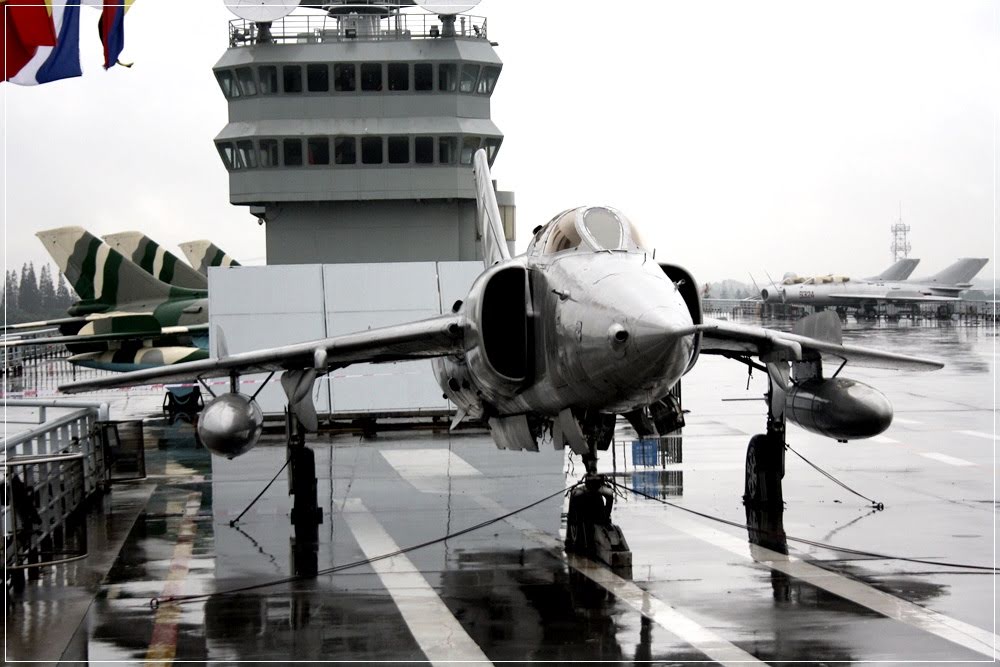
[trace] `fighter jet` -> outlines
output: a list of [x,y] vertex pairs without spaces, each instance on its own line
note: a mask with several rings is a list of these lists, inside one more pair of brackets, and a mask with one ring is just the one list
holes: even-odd
[[128,371],[206,359],[208,355],[208,303],[206,291],[172,286],[158,280],[109,245],[80,227],[65,227],[36,233],[81,299],[69,308],[67,318],[5,326],[6,335],[57,326],[60,336],[12,340],[5,335],[3,347],[17,347],[44,344],[65,344],[72,353],[68,360],[80,366],[113,371]]
[[60,389],[70,394],[111,387],[229,377],[231,389],[207,404],[196,427],[203,443],[215,454],[233,458],[254,447],[262,431],[262,412],[252,397],[239,393],[239,376],[252,372],[279,372],[289,405],[289,443],[293,474],[303,442],[290,434],[299,426],[315,431],[319,421],[311,397],[316,377],[356,363],[430,358],[441,389],[457,408],[456,421],[470,416],[487,420],[495,444],[502,449],[536,451],[544,443],[581,455],[587,472],[584,484],[573,490],[568,521],[567,549],[594,555],[610,563],[628,550],[623,535],[610,521],[612,498],[607,481],[597,471],[597,455],[611,444],[618,414],[626,416],[643,437],[673,429],[680,420],[680,405],[670,394],[703,354],[718,354],[768,374],[765,433],[752,437],[746,455],[744,491],[747,502],[780,506],[786,420],[810,431],[843,441],[876,436],[892,423],[892,405],[879,390],[843,376],[842,369],[857,366],[920,370],[941,368],[936,361],[842,344],[839,319],[832,313],[820,313],[801,320],[793,334],[703,318],[697,282],[683,267],[655,258],[637,229],[620,210],[604,206],[586,206],[564,210],[536,231],[524,255],[509,256],[485,151],[476,152],[473,166],[485,270],[448,315],[324,339],[67,384]]
[[207,277],[195,270],[141,232],[135,231],[127,231],[103,236],[104,240],[110,245],[154,277],[162,282],[178,287],[201,290],[207,290]]
[[[907,280],[921,260],[910,258],[903,258],[898,260],[887,269],[878,275],[862,279],[862,282],[899,281]],[[801,277],[794,273],[785,273],[781,284],[786,285],[802,284],[810,280],[814,283],[831,282],[850,282],[850,278],[829,274],[824,276],[808,277]]]
[[198,240],[180,243],[179,246],[191,265],[201,274],[207,276],[208,268],[216,266],[228,267],[233,266],[240,266],[240,264],[210,241],[206,240]]
[[879,278],[862,281],[853,281],[841,276],[825,276],[801,280],[787,276],[780,285],[774,285],[761,291],[761,297],[766,302],[792,305],[824,307],[831,306],[839,308],[854,307],[870,308],[880,303],[896,303],[915,304],[923,302],[954,302],[959,300],[959,293],[971,287],[970,281],[988,262],[988,258],[963,258],[935,275],[920,280],[906,281]]

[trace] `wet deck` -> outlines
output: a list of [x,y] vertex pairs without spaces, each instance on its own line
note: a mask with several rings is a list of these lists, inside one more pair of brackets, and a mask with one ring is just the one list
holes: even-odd
[[[93,557],[32,581],[7,618],[7,660],[554,660],[873,661],[989,660],[996,648],[994,576],[990,573],[856,556],[774,538],[751,545],[747,532],[628,493],[614,508],[634,555],[631,579],[562,553],[559,536],[562,496],[491,526],[402,555],[333,574],[151,609],[153,596],[218,592],[283,579],[296,569],[327,568],[408,547],[502,515],[567,486],[583,469],[556,452],[498,452],[485,434],[388,434],[369,442],[346,436],[313,440],[323,519],[315,548],[295,543],[284,474],[234,528],[228,525],[282,466],[285,451],[279,442],[266,443],[236,461],[217,460],[195,445],[189,424],[147,426],[147,482],[117,486],[91,520]],[[874,440],[841,445],[791,427],[788,441],[797,451],[885,507],[878,512],[788,453],[783,516],[747,515],[740,501],[746,441],[764,426],[762,402],[722,400],[759,396],[765,379],[756,374],[747,393],[743,366],[705,357],[684,381],[684,406],[691,411],[682,440],[683,463],[635,467],[630,444],[602,456],[601,465],[627,484],[682,506],[743,524],[749,521],[795,537],[879,553],[992,566],[996,520],[994,406],[996,349],[991,328],[885,328],[851,331],[850,342],[943,358],[949,366],[934,374],[844,370],[843,374],[873,383],[891,398],[897,415],[891,430]]]

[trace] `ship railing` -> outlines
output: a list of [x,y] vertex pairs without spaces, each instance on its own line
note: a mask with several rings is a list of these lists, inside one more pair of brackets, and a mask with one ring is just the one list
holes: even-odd
[[267,23],[258,23],[242,19],[235,19],[229,22],[229,43],[231,47],[250,46],[264,44],[312,44],[334,42],[373,41],[393,41],[413,39],[432,39],[447,38],[487,40],[487,18],[478,16],[460,15],[454,17],[454,23],[442,21],[434,14],[396,13],[383,16],[357,13],[336,16],[322,15],[299,15],[289,16]]
[[[86,557],[86,525],[73,519],[86,501],[98,491],[105,488],[109,480],[102,424],[108,417],[108,404],[74,401],[19,400],[5,402],[5,423],[8,429],[16,424],[37,425],[3,439],[4,494],[1,516],[3,530],[7,592],[16,581],[23,583],[22,571],[28,570],[30,576],[36,576],[40,567],[71,562]],[[57,408],[62,414],[51,415]]]

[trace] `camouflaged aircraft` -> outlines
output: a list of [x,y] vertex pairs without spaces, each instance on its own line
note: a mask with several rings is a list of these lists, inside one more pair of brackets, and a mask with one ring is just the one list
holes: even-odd
[[[132,371],[208,359],[208,303],[206,290],[175,286],[159,280],[109,245],[80,227],[70,226],[40,232],[36,234],[81,299],[68,309],[68,317],[6,326],[3,346],[8,348],[44,344],[65,344],[72,354],[68,360],[80,366],[110,371]],[[40,338],[10,340],[9,335],[56,327],[60,335]]]
[[597,455],[611,444],[618,415],[626,417],[642,437],[676,430],[684,418],[674,390],[703,354],[715,354],[766,372],[770,384],[766,397],[766,432],[752,437],[746,450],[744,491],[747,502],[781,508],[786,419],[810,431],[841,441],[872,437],[884,431],[892,422],[892,405],[879,390],[840,374],[845,367],[866,366],[927,371],[943,366],[935,361],[843,344],[838,316],[827,311],[801,319],[792,333],[704,318],[697,283],[680,265],[657,259],[636,228],[620,211],[601,205],[567,209],[536,230],[524,255],[510,257],[485,152],[480,149],[473,159],[484,270],[448,315],[334,337],[218,357],[63,385],[60,390],[73,394],[102,388],[229,377],[229,390],[207,403],[196,426],[202,443],[215,454],[233,459],[252,448],[261,436],[263,416],[253,397],[239,393],[240,375],[258,372],[278,373],[288,401],[288,440],[292,494],[315,494],[316,480],[303,481],[313,456],[299,430],[317,430],[318,418],[311,394],[317,377],[356,363],[430,359],[441,391],[457,407],[456,422],[468,416],[486,420],[496,445],[502,449],[536,451],[543,442],[581,455],[588,474],[570,497],[566,549],[593,555],[612,565],[627,565],[631,556],[620,530],[611,523],[613,489],[597,469]]
[[207,276],[197,271],[139,231],[127,231],[103,236],[106,242],[160,281],[177,287],[200,290],[207,290]]
[[191,265],[196,268],[199,273],[206,276],[210,267],[223,267],[240,266],[240,263],[227,254],[210,241],[206,240],[198,240],[180,243],[179,246]]

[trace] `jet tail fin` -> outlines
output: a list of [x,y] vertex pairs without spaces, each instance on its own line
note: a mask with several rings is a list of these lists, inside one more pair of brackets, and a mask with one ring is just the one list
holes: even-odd
[[109,306],[136,301],[162,298],[167,300],[172,294],[172,287],[156,279],[109,245],[77,225],[39,232],[36,234],[80,298],[86,301],[95,301]]
[[981,270],[990,261],[986,258],[962,258],[940,272],[928,278],[925,282],[946,285],[961,285],[968,284]]
[[190,264],[201,274],[207,276],[209,267],[222,266],[220,267],[241,266],[238,262],[210,241],[205,239],[180,243],[179,246]]
[[483,261],[487,268],[510,258],[510,255],[503,228],[502,221],[490,172],[486,150],[479,149],[474,156],[473,167],[476,186],[477,208],[477,222],[479,226],[481,236]]
[[897,261],[887,269],[879,274],[870,278],[870,280],[883,281],[904,281],[910,276],[915,268],[919,263],[921,259],[904,258]]
[[127,231],[103,236],[104,240],[114,248],[159,280],[168,284],[183,288],[204,290],[208,288],[206,278],[139,231]]

